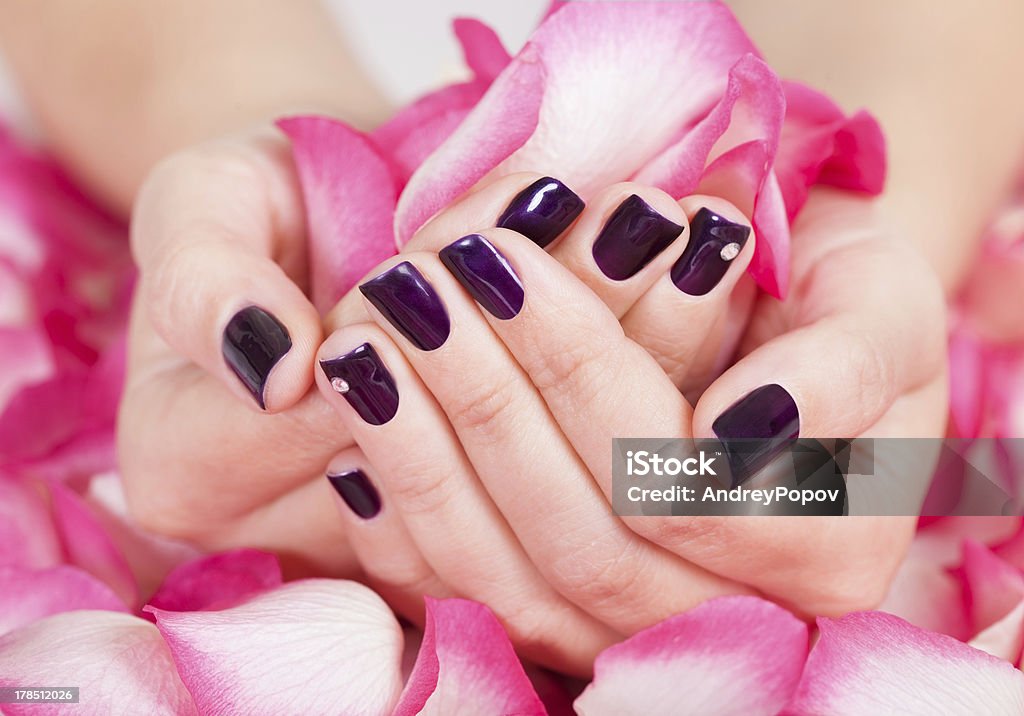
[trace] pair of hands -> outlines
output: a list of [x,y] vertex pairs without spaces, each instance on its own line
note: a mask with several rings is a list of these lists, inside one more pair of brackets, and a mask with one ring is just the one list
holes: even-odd
[[[940,436],[944,426],[945,382],[941,292],[923,260],[884,233],[867,202],[837,192],[813,196],[794,231],[793,293],[783,302],[760,296],[744,273],[756,241],[742,212],[713,196],[675,200],[656,189],[627,183],[606,188],[575,217],[572,197],[555,183],[520,173],[478,188],[424,225],[403,252],[368,274],[363,293],[353,290],[324,318],[306,299],[306,240],[301,197],[286,141],[270,130],[197,147],[170,158],[154,170],[137,203],[132,242],[141,273],[132,322],[129,370],[118,436],[129,506],[143,525],[214,549],[254,545],[280,552],[293,572],[365,577],[403,613],[417,620],[424,595],[470,597],[491,605],[525,655],[564,670],[585,673],[597,651],[620,638],[715,595],[759,591],[806,613],[835,613],[879,601],[914,527],[909,519],[615,517],[610,507],[611,437],[709,437],[736,429],[758,430],[765,410],[797,415],[803,437]],[[711,232],[707,209],[734,227]]]

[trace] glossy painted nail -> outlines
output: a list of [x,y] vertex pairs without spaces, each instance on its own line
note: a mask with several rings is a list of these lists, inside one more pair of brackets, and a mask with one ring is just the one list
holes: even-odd
[[398,331],[417,347],[425,351],[435,350],[445,343],[450,332],[450,321],[445,306],[432,286],[410,262],[402,262],[369,281],[360,285],[359,289],[362,293]]
[[779,385],[773,384],[758,388],[739,400],[726,410],[714,421],[712,429],[726,450],[732,474],[732,487],[741,484],[765,467],[799,437],[800,427],[798,407],[789,392]]
[[594,243],[592,253],[599,268],[608,278],[618,281],[628,279],[637,273],[682,234],[684,227],[664,217],[638,195],[632,195],[620,204],[608,219]]
[[497,226],[515,231],[527,237],[542,248],[551,243],[567,229],[582,211],[585,205],[581,198],[561,182],[549,176],[538,180],[520,192],[512,201],[497,221]]
[[382,425],[391,420],[398,410],[399,397],[395,381],[370,343],[364,343],[343,356],[320,361],[321,368],[334,390],[343,396],[364,421],[372,425]]
[[379,513],[381,508],[381,502],[379,494],[362,470],[354,469],[340,474],[327,474],[326,476],[331,485],[346,504],[356,515],[363,519],[371,519]]
[[732,222],[706,208],[701,208],[690,222],[690,240],[682,255],[671,268],[671,279],[678,288],[689,295],[701,296],[710,292],[720,281],[749,238],[751,230],[749,226]]
[[273,368],[293,345],[286,329],[272,314],[256,306],[249,306],[236,313],[227,324],[222,337],[222,353],[227,364],[252,395],[262,410],[266,408],[264,394],[266,383]]
[[524,301],[524,291],[521,281],[504,256],[483,236],[476,234],[464,237],[442,249],[439,253],[440,260],[481,306],[498,319],[507,320],[517,315],[521,309]]

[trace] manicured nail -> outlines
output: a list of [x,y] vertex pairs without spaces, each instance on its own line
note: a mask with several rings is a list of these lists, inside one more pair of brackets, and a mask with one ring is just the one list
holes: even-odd
[[497,226],[515,231],[525,236],[543,248],[558,238],[581,213],[585,205],[581,198],[561,182],[549,176],[538,180],[523,190],[516,196],[498,219]]
[[719,283],[734,259],[738,256],[749,237],[751,229],[745,225],[732,222],[706,208],[702,208],[690,222],[690,240],[683,253],[671,269],[671,279],[678,288],[689,295],[700,296],[707,294]]
[[726,450],[732,473],[732,487],[744,482],[770,463],[799,437],[800,425],[798,407],[789,392],[779,385],[773,384],[758,388],[739,400],[726,410],[714,421],[712,429]]
[[524,291],[520,279],[505,257],[484,237],[477,233],[462,238],[439,251],[441,261],[482,307],[498,319],[505,320],[513,318],[521,310],[524,300]]
[[361,292],[401,334],[422,351],[436,350],[447,340],[450,330],[450,320],[444,305],[432,286],[410,262],[402,262],[369,281],[358,286]]
[[608,278],[618,281],[629,278],[637,273],[683,233],[684,227],[664,217],[638,195],[632,195],[620,204],[604,225],[593,246],[593,256],[599,268]]
[[375,517],[380,512],[381,504],[379,494],[362,470],[354,469],[343,473],[326,475],[329,482],[342,499],[353,512],[361,518],[368,519]]
[[373,425],[382,425],[391,420],[398,410],[399,397],[395,381],[372,346],[366,342],[339,358],[319,361],[321,368],[334,390],[343,396],[364,421]]
[[287,330],[273,315],[256,306],[250,306],[241,310],[232,317],[225,328],[222,339],[222,353],[227,364],[252,395],[261,409],[265,409],[264,390],[270,373],[279,360],[290,350],[292,343]]

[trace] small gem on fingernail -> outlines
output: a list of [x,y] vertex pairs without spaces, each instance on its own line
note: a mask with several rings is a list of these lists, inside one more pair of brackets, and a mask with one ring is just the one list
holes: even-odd
[[720,253],[720,258],[725,261],[731,261],[737,257],[741,250],[741,246],[738,243],[732,242],[723,247]]
[[340,377],[336,377],[331,380],[331,386],[337,393],[342,394],[346,394],[350,389],[350,384]]

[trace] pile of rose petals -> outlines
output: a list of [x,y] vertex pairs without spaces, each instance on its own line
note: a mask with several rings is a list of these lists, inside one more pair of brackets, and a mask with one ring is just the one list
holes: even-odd
[[[217,714],[709,714],[1024,713],[1024,529],[1019,518],[947,518],[924,521],[881,611],[857,613],[808,625],[775,604],[753,597],[722,597],[662,622],[603,652],[595,662],[593,682],[585,687],[521,665],[498,621],[485,606],[464,600],[428,601],[425,633],[404,630],[377,594],[354,582],[320,579],[283,583],[275,556],[248,550],[201,556],[191,547],[142,532],[125,516],[113,451],[114,416],[123,374],[123,335],[132,279],[124,227],[88,202],[51,161],[25,149],[0,129],[0,686],[80,686],[78,713]],[[490,174],[528,169],[558,176],[585,194],[607,183],[633,177],[680,195],[699,189],[731,189],[731,198],[753,214],[764,247],[751,271],[764,289],[781,295],[786,286],[788,226],[815,182],[876,193],[884,175],[881,135],[869,115],[846,116],[817,91],[777,80],[724,7],[717,4],[596,4],[560,6],[513,58],[488,28],[468,20],[456,24],[473,78],[419,100],[367,137],[324,117],[287,120],[307,198],[318,270],[314,284],[319,305],[327,305],[445,203]],[[1024,390],[1008,390],[1024,383],[1024,352],[981,336],[968,301],[954,343],[956,421],[964,435],[1024,435]],[[0,714],[56,714],[60,707],[3,705]]]

